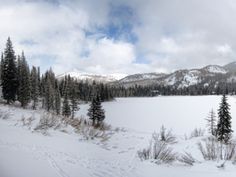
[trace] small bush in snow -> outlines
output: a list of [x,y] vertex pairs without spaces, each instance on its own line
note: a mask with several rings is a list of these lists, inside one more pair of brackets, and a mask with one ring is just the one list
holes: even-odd
[[30,128],[32,124],[32,123],[35,119],[35,118],[33,115],[27,118],[24,117],[26,116],[22,116],[21,121],[24,127],[25,126],[26,126]]
[[157,135],[158,134],[154,133],[150,142],[149,146],[146,148],[139,151],[138,150],[138,155],[141,160],[154,159],[156,163],[160,164],[165,163],[171,163],[177,159],[177,154],[172,151],[174,150],[170,147],[168,145],[165,141],[161,141]]
[[86,140],[98,138],[102,140],[103,141],[105,141],[110,138],[110,137],[112,133],[110,130],[111,130],[111,126],[107,124],[104,122],[101,123],[99,127],[96,127],[92,126],[92,122],[89,120],[82,117],[80,118],[76,118],[72,119],[68,117],[64,117],[63,120],[65,123],[70,125],[76,129],[77,133],[81,134]]
[[50,128],[55,128],[55,129],[59,127],[60,125],[60,121],[59,117],[53,114],[49,113],[45,113],[41,115],[39,122],[35,128],[33,129],[37,131],[39,130],[42,131],[47,134],[46,131]]
[[160,131],[159,135],[156,135],[160,137],[160,141],[167,142],[165,143],[172,144],[177,143],[176,137],[173,135],[171,130],[166,130],[166,129],[163,125],[160,130]]
[[10,119],[11,118],[11,114],[10,111],[4,111],[0,110],[0,119],[7,120],[5,119]]
[[225,144],[223,158],[226,160],[233,160],[233,162],[236,158],[236,152],[235,154],[236,148],[236,144],[235,144],[231,142],[232,143],[230,143],[226,145]]
[[187,165],[194,166],[192,165],[198,161],[189,153],[185,152],[186,153],[182,154],[178,157],[178,161],[179,161]]
[[195,128],[190,135],[190,138],[199,137],[204,136],[204,132],[205,132],[203,129],[199,128]]
[[198,142],[198,147],[202,155],[205,160],[217,160],[219,156],[220,152],[220,148],[219,143],[215,138],[211,137],[211,138],[206,139],[204,143],[205,144],[199,143]]
[[202,155],[205,160],[219,160],[217,159],[224,160],[232,160],[236,159],[236,152],[235,154],[236,148],[236,144],[232,142],[230,142],[227,144],[223,144],[216,140],[217,139],[213,137],[209,137],[211,138],[206,139],[204,144],[200,143],[198,145],[200,151]]
[[110,134],[105,131],[100,130],[95,128],[92,126],[84,126],[82,127],[81,128],[79,132],[80,132],[83,136],[86,140],[98,138],[103,140],[104,141],[110,138],[109,137]]

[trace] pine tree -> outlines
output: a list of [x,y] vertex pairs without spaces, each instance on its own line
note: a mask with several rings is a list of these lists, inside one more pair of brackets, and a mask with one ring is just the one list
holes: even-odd
[[12,44],[10,37],[7,40],[6,47],[4,53],[3,63],[2,70],[2,84],[1,82],[2,88],[3,98],[6,99],[8,104],[15,101],[18,87],[17,73],[15,52],[14,52]]
[[100,98],[98,95],[96,96],[92,99],[91,105],[90,103],[90,108],[88,110],[88,114],[87,112],[88,117],[92,120],[92,125],[98,127],[102,124],[101,123],[105,118],[105,112],[103,108],[102,107]]
[[61,111],[61,97],[59,89],[59,84],[57,80],[56,83],[55,93],[56,91],[55,96],[55,111],[57,115],[59,115]]
[[46,71],[45,75],[42,80],[42,84],[43,88],[42,90],[43,100],[43,109],[44,107],[47,111],[54,110],[55,110],[55,86],[56,82],[55,75],[52,70],[51,68],[50,70]]
[[229,110],[230,105],[227,102],[227,98],[225,94],[222,97],[222,102],[221,100],[220,106],[218,112],[218,118],[219,116],[217,127],[217,137],[219,141],[224,143],[228,143],[231,137],[231,133],[233,132],[231,128],[231,116]]
[[30,77],[31,81],[31,98],[33,101],[32,109],[36,109],[38,103],[39,95],[39,84],[38,75],[36,67],[33,66],[32,68]]
[[78,94],[79,94],[76,88],[76,86],[75,81],[73,81],[70,87],[71,87],[70,90],[71,90],[70,92],[71,108],[71,113],[73,119],[75,115],[75,112],[79,110],[78,103]]
[[59,115],[61,111],[61,97],[59,89],[56,90],[55,99],[55,110],[57,115]]
[[211,135],[216,136],[216,128],[217,130],[216,126],[217,128],[216,121],[216,116],[214,110],[212,109],[209,113],[208,117],[206,118],[208,130]]
[[92,125],[95,126],[96,120],[96,107],[97,101],[96,103],[96,98],[94,97],[91,102],[90,107],[89,107],[87,115],[88,115],[89,119],[93,120],[92,121]]
[[65,92],[64,100],[63,100],[62,115],[66,117],[72,116],[71,115],[71,111],[68,98],[68,94],[66,93]]
[[102,107],[101,100],[98,94],[96,101],[97,99],[97,105],[96,106],[97,110],[96,115],[97,113],[97,126],[100,126],[101,122],[103,122],[103,121],[105,118],[105,112],[103,108]]
[[28,103],[29,103],[31,98],[30,95],[31,94],[30,91],[30,74],[29,67],[26,61],[24,54],[24,52],[23,51],[20,60],[18,60],[18,81],[19,85],[18,90],[18,100],[21,104],[22,107],[26,107]]
[[45,107],[47,111],[54,110],[54,90],[52,84],[49,79],[47,79],[44,86],[45,87],[44,91],[45,89],[44,97],[44,101]]
[[2,52],[1,57],[0,70],[0,81],[2,79],[2,75],[3,67],[3,63],[4,59],[3,54]]

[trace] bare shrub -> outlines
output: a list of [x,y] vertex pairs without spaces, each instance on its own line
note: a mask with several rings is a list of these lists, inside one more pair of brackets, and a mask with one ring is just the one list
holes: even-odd
[[236,152],[235,154],[236,148],[236,144],[231,142],[232,143],[230,143],[226,145],[225,145],[224,149],[224,153],[223,156],[224,160],[233,160],[233,162],[236,158]]
[[209,138],[207,139],[206,139],[204,143],[206,144],[203,145],[202,143],[198,143],[198,147],[202,155],[205,160],[215,160],[219,158],[220,150],[219,142],[214,138]]
[[201,143],[198,144],[199,149],[205,160],[215,160],[219,159],[224,160],[232,160],[234,161],[236,155],[235,150],[236,152],[236,144],[232,142],[231,142],[227,144],[223,144],[216,140],[216,138],[212,137],[211,138],[207,138],[204,145]]
[[41,130],[45,132],[46,131],[50,128],[55,128],[55,129],[59,127],[60,126],[60,122],[59,118],[55,115],[50,113],[45,113],[41,115],[40,118],[39,122],[35,128],[33,129],[36,131]]
[[199,137],[204,136],[204,132],[205,132],[203,129],[199,128],[195,128],[190,135],[190,138]]
[[176,138],[173,134],[171,130],[166,130],[166,129],[163,125],[160,130],[159,137],[160,135],[160,141],[167,142],[165,143],[172,144],[177,143],[177,139]]
[[12,114],[11,115],[10,111],[4,111],[0,110],[0,119],[6,120],[11,118]]
[[22,116],[21,121],[23,125],[23,126],[27,126],[27,127],[31,128],[32,123],[35,119],[35,118],[33,115],[27,118],[24,117],[26,116]]
[[177,158],[177,154],[172,151],[174,150],[170,147],[168,145],[165,141],[160,141],[158,134],[154,133],[153,132],[152,139],[150,142],[148,147],[139,151],[138,150],[138,155],[141,160],[154,159],[156,163],[160,164],[165,163],[170,163],[174,162]]
[[98,138],[102,140],[103,141],[108,140],[112,134],[106,131],[97,129],[92,126],[81,126],[79,130],[78,130],[86,140],[92,140],[96,138]]
[[79,129],[84,126],[86,125],[90,125],[90,122],[86,119],[82,117],[80,118],[75,118],[73,119],[69,117],[63,117],[63,119],[62,119],[64,123],[68,124],[77,129]]
[[99,127],[97,128],[104,131],[111,130],[111,125],[104,122],[101,122]]
[[140,150],[137,152],[140,159],[143,160],[147,160],[152,158],[151,155],[151,147],[147,148],[145,148],[141,150]]
[[105,123],[106,122],[101,123],[99,127],[96,127],[92,126],[92,122],[90,120],[83,118],[85,117],[76,118],[72,119],[67,117],[63,117],[63,122],[67,124],[73,126],[71,127],[75,128],[76,132],[82,135],[84,139],[88,140],[92,140],[96,138],[98,138],[102,141],[104,141],[108,140],[113,133],[111,130],[111,126]]
[[184,152],[186,153],[182,154],[178,157],[178,161],[179,161],[187,165],[193,166],[194,163],[198,162],[190,153]]

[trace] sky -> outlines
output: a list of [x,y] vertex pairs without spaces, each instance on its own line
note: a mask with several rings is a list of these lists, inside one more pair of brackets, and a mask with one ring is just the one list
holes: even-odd
[[178,69],[193,68],[199,68],[211,64],[223,65],[235,61],[236,49],[236,0],[230,0],[116,0],[6,0],[0,0],[0,51],[4,51],[7,37],[10,36],[17,54],[23,50],[30,65],[40,66],[43,72],[51,67],[57,75],[65,72],[74,71],[96,74],[128,74],[154,72],[163,72],[167,73]]

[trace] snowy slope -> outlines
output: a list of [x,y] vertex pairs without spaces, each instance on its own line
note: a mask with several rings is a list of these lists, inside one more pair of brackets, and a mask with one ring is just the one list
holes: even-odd
[[[220,169],[216,167],[220,162],[207,162],[202,159],[197,148],[197,144],[203,137],[194,138],[185,140],[184,134],[190,135],[192,128],[198,127],[205,128],[205,118],[212,107],[216,110],[220,99],[218,96],[204,96],[188,97],[178,96],[180,97],[135,98],[119,99],[115,102],[110,102],[104,103],[108,122],[114,126],[125,127],[116,132],[111,138],[106,141],[94,140],[84,140],[68,126],[63,128],[67,131],[55,130],[50,130],[50,134],[46,136],[34,131],[30,128],[26,126],[22,126],[20,119],[24,116],[26,118],[33,115],[37,118],[42,113],[39,111],[23,110],[18,108],[13,109],[6,106],[1,106],[1,111],[7,111],[11,113],[10,118],[6,120],[0,119],[0,176],[5,177],[98,177],[171,177],[175,176],[180,177],[200,177],[204,176],[211,177],[231,177],[235,176],[236,170],[236,166],[227,161],[225,169]],[[187,152],[191,152],[194,157],[201,162],[196,164],[192,167],[177,163],[170,165],[158,165],[149,161],[141,161],[137,155],[137,151],[147,146],[153,130],[157,131],[162,124],[169,128],[173,128],[173,133],[177,134],[178,143],[173,145],[174,151],[178,153]],[[236,97],[229,97],[229,101],[231,105],[232,117],[236,117]],[[88,105],[82,105],[79,114],[85,114]],[[233,118],[233,129],[236,130],[236,123]]]
[[227,71],[232,73],[236,72],[236,62],[232,62],[224,66],[225,70],[227,70]]
[[172,73],[168,74],[149,73],[145,74],[136,74],[128,76],[118,81],[117,83],[121,85],[128,86],[134,86],[135,84],[144,86],[147,85],[152,85],[154,84],[168,86],[174,86],[178,88],[188,87],[194,85],[198,84],[205,80],[209,79],[212,77],[216,77],[219,75],[226,75],[228,71],[223,67],[216,65],[209,65],[205,67],[200,69],[194,69],[186,70],[188,69],[182,70],[178,70]]
[[205,67],[202,69],[210,73],[215,73],[226,74],[227,72],[227,70],[223,67],[216,65],[210,65]]
[[104,82],[104,83],[117,81],[126,76],[125,74],[121,74],[117,73],[108,75],[99,75],[86,73],[82,73],[78,71],[74,70],[76,71],[67,72],[63,74],[57,76],[58,79],[63,78],[67,75],[71,75],[70,76],[79,80],[86,81],[86,80],[89,81]]
[[[178,70],[174,72],[169,74],[159,73],[139,73],[130,75],[117,73],[105,75],[99,75],[86,73],[82,73],[76,70],[62,74],[57,76],[59,79],[64,77],[65,75],[69,75],[79,80],[85,81],[86,80],[90,82],[94,81],[108,83],[112,83],[113,85],[131,87],[135,85],[139,85],[144,86],[158,84],[156,85],[173,86],[179,88],[187,87],[198,84],[205,80],[210,80],[214,76],[216,81],[218,75],[223,75],[226,77],[235,77],[226,75],[235,71],[236,71],[236,67],[235,62],[229,64],[224,66],[214,65],[209,65],[205,67],[198,69],[182,70]],[[233,79],[227,78],[225,80],[231,80]]]
[[166,75],[167,74],[159,73],[144,73],[142,74],[138,74],[130,75],[120,80],[119,82],[122,83],[134,82],[141,81],[156,79],[160,78]]
[[182,70],[178,71],[174,72],[176,73],[171,74],[166,78],[164,80],[164,85],[170,85],[168,86],[177,85],[179,89],[180,88],[186,87],[197,84],[201,82],[201,72],[198,70]]

